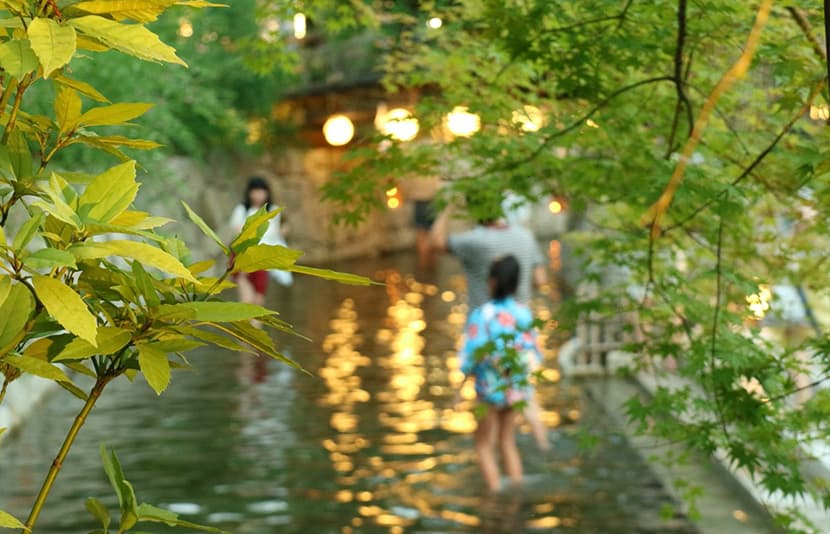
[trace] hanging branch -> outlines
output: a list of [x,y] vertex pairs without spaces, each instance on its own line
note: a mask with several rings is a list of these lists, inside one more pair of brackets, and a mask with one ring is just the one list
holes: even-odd
[[656,237],[659,232],[660,223],[683,179],[684,174],[692,155],[699,143],[703,132],[716,105],[721,97],[732,85],[736,80],[747,72],[756,49],[760,41],[760,35],[768,19],[773,0],[764,0],[758,10],[755,21],[748,37],[742,53],[738,59],[719,81],[703,105],[691,135],[686,144],[676,167],[662,195],[652,206],[643,218],[643,224],[650,225],[652,236]]
[[687,33],[687,0],[679,0],[678,5],[677,29],[678,27],[677,43],[675,48],[674,61],[674,82],[677,94],[677,100],[665,159],[669,159],[674,150],[675,138],[679,124],[679,121],[682,108],[685,107],[689,116],[689,134],[690,136],[694,128],[694,122],[690,103],[684,88],[684,49]]

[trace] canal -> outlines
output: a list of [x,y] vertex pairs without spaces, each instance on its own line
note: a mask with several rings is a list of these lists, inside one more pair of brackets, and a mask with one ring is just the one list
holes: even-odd
[[[453,409],[453,386],[457,380],[455,346],[465,313],[459,298],[463,284],[456,261],[443,259],[434,273],[416,273],[414,256],[404,254],[334,266],[386,281],[386,287],[357,288],[301,277],[291,289],[276,288],[270,296],[272,305],[313,341],[282,338],[283,349],[315,375],[306,377],[277,362],[208,349],[192,356],[196,370],[175,373],[171,389],[159,398],[144,383],[114,382],[82,432],[57,483],[37,531],[49,534],[88,532],[96,527],[82,505],[87,496],[97,496],[114,510],[118,506],[101,467],[98,449],[102,443],[115,449],[140,500],[175,511],[185,519],[241,533],[316,533],[573,532],[697,532],[681,514],[665,521],[660,514],[674,503],[640,455],[632,450],[600,405],[579,386],[560,377],[555,366],[557,331],[547,336],[548,381],[538,390],[553,447],[548,453],[538,451],[525,428],[519,439],[528,479],[522,491],[486,496],[476,467],[471,436],[475,423],[468,400],[460,410]],[[0,449],[0,508],[24,516],[80,402],[58,391],[39,406],[35,416]],[[555,302],[536,304],[537,315],[556,318]],[[579,446],[587,430],[600,440],[589,452]],[[186,532],[151,524],[144,532]]]

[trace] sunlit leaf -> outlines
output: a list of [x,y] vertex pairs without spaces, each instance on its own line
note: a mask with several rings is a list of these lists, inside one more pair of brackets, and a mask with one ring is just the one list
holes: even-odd
[[64,349],[54,357],[52,361],[59,362],[70,360],[81,360],[98,355],[108,355],[117,352],[123,348],[131,341],[132,337],[130,332],[121,328],[105,326],[106,327],[99,327],[96,342],[97,346],[94,346],[84,339],[76,338],[66,345]]
[[196,530],[206,532],[222,534],[227,534],[226,531],[213,527],[202,525],[179,519],[177,514],[148,504],[142,504],[138,506],[138,517],[139,521],[162,523],[172,527],[185,527]]
[[168,387],[171,377],[171,371],[166,352],[163,351],[150,344],[142,344],[138,346],[139,357],[138,360],[141,371],[150,387],[159,395]]
[[88,242],[74,246],[69,249],[79,260],[86,259],[97,259],[109,256],[118,256],[136,260],[147,266],[154,267],[162,271],[193,282],[199,282],[181,262],[165,251],[147,244],[135,241],[108,241],[106,242]]
[[136,170],[134,161],[130,161],[113,167],[96,177],[86,188],[79,200],[79,214],[84,219],[107,223],[125,211],[135,199],[139,186],[135,180]]
[[24,372],[50,380],[61,382],[70,382],[68,376],[59,368],[46,361],[26,356],[6,356],[2,361]]
[[175,49],[163,43],[158,36],[140,24],[123,24],[95,15],[70,19],[68,23],[86,35],[92,37],[117,50],[144,60],[175,63],[187,66],[175,53]]
[[78,123],[78,119],[81,115],[82,107],[82,103],[79,95],[75,90],[67,87],[62,87],[58,90],[54,105],[57,121],[62,135],[76,128]]
[[123,124],[144,114],[153,106],[153,104],[143,103],[118,103],[112,105],[97,107],[84,112],[78,119],[78,125],[85,127],[115,125]]
[[43,223],[46,217],[44,213],[38,212],[30,218],[25,221],[13,240],[12,247],[15,251],[21,252],[38,233],[39,226]]
[[61,74],[56,74],[52,76],[52,80],[63,86],[74,90],[81,94],[99,102],[106,103],[110,101],[90,84],[85,82],[69,78]]
[[23,529],[28,531],[23,523],[18,520],[10,514],[1,510],[0,511],[0,528],[17,529]]
[[268,211],[264,207],[247,218],[240,233],[231,244],[231,249],[237,254],[246,250],[247,248],[258,244],[261,240],[268,228],[270,220],[279,215],[280,210],[274,210]]
[[292,265],[286,269],[299,274],[305,274],[316,277],[351,285],[366,286],[377,283],[366,277],[324,269],[298,265]]
[[141,23],[153,22],[168,8],[176,3],[175,0],[86,0],[73,5],[73,7],[91,14],[109,16],[117,21],[130,20]]
[[74,290],[59,280],[43,276],[35,275],[32,279],[32,285],[38,298],[52,317],[69,331],[92,344],[96,345],[97,327],[96,319],[89,310],[86,304]]
[[233,272],[253,272],[261,270],[275,269],[290,270],[294,268],[294,263],[298,258],[302,256],[302,252],[279,245],[255,245],[247,248],[236,256],[233,265]]
[[7,296],[0,307],[0,349],[8,350],[13,347],[9,345],[16,342],[24,332],[24,327],[28,322],[34,309],[34,301],[31,293],[24,284],[15,283],[10,286]]
[[232,322],[252,319],[276,313],[258,305],[236,302],[186,302],[170,305],[160,305],[156,316],[158,319],[175,321],[194,320],[216,322]]
[[28,39],[16,39],[3,43],[0,47],[0,66],[13,77],[19,80],[23,78],[26,74],[33,72],[38,67],[39,63],[38,59],[31,47],[30,43]]
[[68,63],[74,55],[76,48],[76,36],[75,29],[71,26],[62,25],[52,19],[42,18],[36,18],[29,24],[27,31],[32,49],[38,58],[43,68],[44,76],[48,78],[52,72]]

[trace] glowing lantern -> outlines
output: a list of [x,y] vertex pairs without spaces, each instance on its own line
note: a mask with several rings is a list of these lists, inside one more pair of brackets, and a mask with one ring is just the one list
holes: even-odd
[[542,112],[538,107],[530,105],[525,105],[522,109],[514,111],[512,115],[512,120],[515,124],[519,125],[522,130],[526,132],[536,132],[544,126],[544,116]]
[[386,203],[388,208],[392,209],[396,209],[400,207],[402,203],[402,198],[400,190],[396,187],[392,187],[386,191]]
[[181,18],[179,21],[179,26],[178,33],[181,37],[188,38],[193,36],[194,30],[192,24],[189,20],[185,18]]
[[446,126],[453,135],[460,137],[470,137],[480,130],[481,124],[479,115],[469,112],[466,106],[456,106],[446,117]]
[[442,27],[443,23],[442,19],[438,17],[431,17],[427,22],[427,26],[432,29],[438,29]]
[[338,114],[330,117],[325,123],[323,127],[323,133],[326,140],[331,146],[343,146],[350,142],[354,136],[354,126],[351,120],[344,115]]
[[404,142],[412,140],[417,136],[419,129],[419,122],[408,110],[401,108],[395,108],[387,112],[383,113],[380,108],[379,111],[379,117],[376,122],[381,133],[389,136],[396,140]]
[[549,203],[548,208],[549,206],[549,211],[554,214],[559,214],[563,211],[564,207],[562,203],[558,200],[554,199]]
[[295,13],[293,20],[293,24],[294,36],[297,40],[301,40],[305,38],[307,34],[307,23],[306,16],[302,13]]

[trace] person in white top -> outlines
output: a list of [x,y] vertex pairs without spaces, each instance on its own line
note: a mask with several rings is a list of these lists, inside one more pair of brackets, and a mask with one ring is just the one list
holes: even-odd
[[[271,190],[265,179],[255,176],[249,179],[243,202],[236,206],[232,212],[229,225],[234,233],[238,235],[248,218],[264,206],[269,212],[278,208],[272,203]],[[240,301],[248,303],[263,305],[268,285],[269,271],[256,271],[235,277]],[[282,213],[270,219],[269,226],[261,240],[261,244],[286,246],[281,227]],[[283,285],[292,285],[291,273],[286,271],[276,271],[269,274]]]

